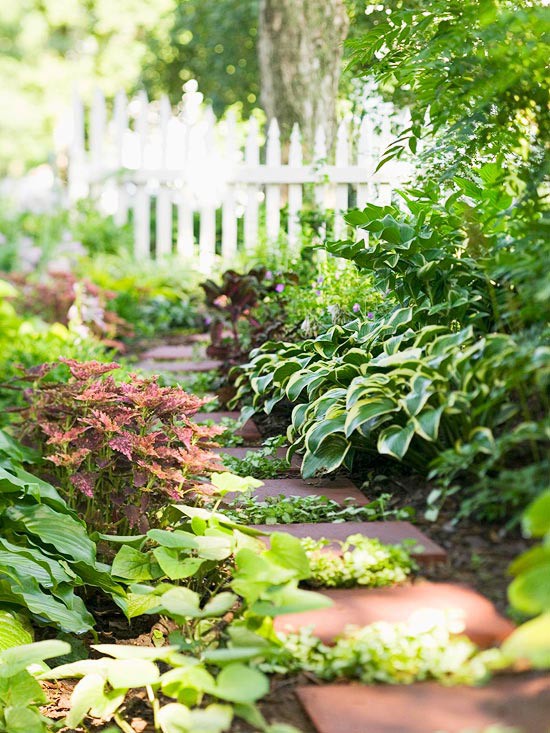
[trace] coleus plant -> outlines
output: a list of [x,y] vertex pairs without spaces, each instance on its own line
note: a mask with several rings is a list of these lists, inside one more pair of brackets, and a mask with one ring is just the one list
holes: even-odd
[[131,374],[117,382],[113,375],[120,365],[60,359],[61,364],[47,364],[27,371],[25,377],[32,384],[25,394],[29,406],[22,412],[17,430],[22,439],[40,450],[53,482],[59,487],[70,506],[82,514],[90,526],[99,531],[129,528],[147,529],[150,523],[160,521],[155,514],[169,500],[180,499],[185,491],[216,466],[216,457],[204,445],[219,433],[218,428],[198,425],[191,419],[205,402],[176,387],[160,387],[155,377],[146,378]]

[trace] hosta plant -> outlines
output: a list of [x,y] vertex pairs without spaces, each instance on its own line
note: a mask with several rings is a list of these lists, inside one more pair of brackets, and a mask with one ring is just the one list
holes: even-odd
[[119,365],[94,362],[79,363],[73,360],[60,360],[61,364],[46,364],[26,374],[31,385],[26,392],[28,405],[18,425],[19,435],[28,443],[40,449],[44,458],[43,467],[59,487],[70,506],[82,513],[89,525],[98,530],[129,527],[147,528],[150,522],[159,521],[155,514],[167,501],[177,499],[215,465],[216,458],[203,444],[219,433],[218,428],[196,425],[191,419],[204,402],[175,387],[160,387],[155,379],[132,375],[117,382],[113,374]]
[[[97,561],[96,545],[88,535],[85,526],[70,509],[52,486],[22,469],[10,441],[0,432],[4,447],[0,446],[0,593],[3,609],[21,613],[23,618],[31,618],[35,624],[47,624],[64,631],[80,634],[90,630],[95,622],[80,594],[96,588],[110,595],[124,608],[125,590],[110,576],[109,567]],[[14,458],[6,457],[6,448]]]

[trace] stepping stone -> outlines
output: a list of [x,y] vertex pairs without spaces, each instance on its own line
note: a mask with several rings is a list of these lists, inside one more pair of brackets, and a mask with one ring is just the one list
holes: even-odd
[[222,362],[215,360],[192,361],[182,360],[174,360],[165,362],[147,361],[142,361],[137,364],[138,368],[152,372],[159,371],[175,373],[181,374],[206,372],[218,370],[222,366]]
[[550,717],[550,678],[539,676],[515,674],[499,677],[482,687],[453,686],[448,687],[432,682],[424,682],[411,685],[380,685],[340,684],[298,687],[296,693],[301,703],[319,733],[435,733],[440,730],[449,733],[462,733],[466,731],[481,731],[498,724],[528,733],[548,733]]
[[328,590],[321,592],[333,601],[334,605],[328,608],[280,616],[275,619],[275,628],[279,631],[297,631],[304,627],[313,627],[313,633],[328,644],[349,625],[365,626],[378,621],[397,622],[407,621],[414,612],[426,609],[435,609],[439,610],[458,609],[462,611],[466,635],[481,647],[489,647],[502,642],[514,629],[513,624],[498,613],[493,604],[477,592],[462,585],[446,583],[437,583],[421,580],[414,583],[390,587],[373,589],[363,588]]
[[[392,521],[384,522],[375,521],[371,522],[315,523],[290,524],[284,526],[284,531],[298,538],[310,537],[314,539],[326,538],[334,541],[333,549],[341,550],[336,541],[344,541],[349,535],[360,534],[370,538],[375,538],[386,544],[398,544],[408,539],[416,540],[418,545],[423,549],[414,557],[422,564],[428,564],[445,561],[447,557],[447,552],[408,522],[398,521]],[[272,525],[256,525],[255,528],[266,532],[281,531]]]
[[163,361],[178,360],[189,360],[193,358],[196,349],[191,345],[180,344],[178,345],[169,345],[158,346],[143,353],[142,356],[143,361],[147,362],[151,360]]
[[[300,478],[272,479],[264,480],[262,486],[254,490],[253,494],[261,501],[268,496],[297,496],[301,497],[310,496],[324,496],[342,505],[347,498],[352,499],[352,503],[359,506],[366,505],[369,501],[349,479],[341,477],[334,479],[315,479],[306,481]],[[232,498],[237,498],[239,494],[227,495]]]
[[[245,458],[247,453],[261,450],[242,446],[241,447],[223,448],[212,448],[213,452],[219,455],[226,454],[239,459]],[[295,474],[299,475],[301,468],[301,458],[296,454],[294,454],[291,459],[290,466],[286,471],[290,474]],[[286,459],[286,448],[282,447],[282,448],[277,449],[275,457],[278,459]]]
[[[197,413],[193,418],[194,422],[199,423],[203,423],[207,421],[212,421],[215,423],[219,423],[224,419],[240,420],[240,412],[220,411],[221,412]],[[257,442],[261,441],[261,435],[256,425],[252,420],[248,420],[243,426],[235,431],[235,435],[242,437],[247,442]]]

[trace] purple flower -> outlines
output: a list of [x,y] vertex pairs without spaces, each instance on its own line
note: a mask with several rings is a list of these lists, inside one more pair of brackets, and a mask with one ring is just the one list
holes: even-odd
[[355,314],[356,313],[360,311],[360,305],[357,303],[355,303],[352,308],[352,310]]
[[281,293],[284,291],[285,287],[286,286],[282,283],[277,283],[275,286],[275,290],[277,293]]
[[204,319],[204,323],[207,327],[208,326],[212,323],[212,319],[208,316],[205,316]]
[[322,285],[324,281],[324,276],[319,276],[317,279],[317,284]]
[[273,275],[272,271],[268,271],[270,270],[266,271],[265,276],[264,276],[266,280],[270,280],[273,279]]
[[316,290],[315,293],[317,296],[321,296],[321,292],[320,290]]
[[367,314],[367,318],[369,319],[373,319],[374,317],[374,313],[372,312],[368,312]]

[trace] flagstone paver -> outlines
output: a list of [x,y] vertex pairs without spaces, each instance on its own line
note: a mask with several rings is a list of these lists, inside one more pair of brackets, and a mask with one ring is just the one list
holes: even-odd
[[[219,455],[224,454],[240,459],[245,458],[247,453],[259,450],[252,447],[240,446],[242,447],[223,448],[225,447],[215,448],[212,450]],[[289,468],[284,472],[295,475],[300,473],[301,465],[301,458],[296,453],[292,457]],[[285,459],[287,450],[286,448],[280,448],[276,450],[275,458],[280,459]]]
[[[197,413],[192,419],[197,423],[203,423],[208,421],[212,421],[219,424],[223,419],[240,420],[240,412],[234,411],[217,411],[219,412],[201,413]],[[242,437],[246,442],[258,443],[261,439],[261,435],[256,425],[252,420],[247,420],[243,426],[235,430],[235,435]]]
[[162,361],[140,361],[137,365],[141,370],[153,372],[158,371],[168,372],[177,374],[200,373],[218,370],[222,366],[222,362],[215,360],[206,359],[201,361],[180,360]]
[[143,353],[142,358],[145,362],[152,360],[164,361],[177,360],[192,360],[196,352],[195,346],[188,344],[166,344],[155,347]]
[[372,589],[360,588],[321,591],[333,601],[333,606],[323,609],[280,616],[275,619],[275,628],[280,631],[297,631],[301,628],[311,626],[316,636],[326,643],[330,643],[348,625],[365,626],[378,621],[397,622],[407,621],[412,614],[420,610],[428,609],[439,610],[456,609],[462,613],[466,635],[483,648],[502,642],[514,628],[513,624],[498,613],[493,604],[477,592],[462,585],[446,583],[437,583],[420,580],[413,583],[384,588]]
[[[445,561],[447,557],[446,551],[408,522],[398,521],[392,521],[384,522],[374,521],[372,522],[316,523],[305,523],[288,525],[284,525],[284,531],[300,538],[309,537],[316,539],[326,538],[335,542],[332,549],[339,549],[338,541],[344,541],[349,535],[358,534],[377,539],[386,544],[397,544],[410,539],[417,541],[417,560],[424,564]],[[273,525],[257,525],[256,528],[269,532],[277,531]]]
[[525,733],[548,733],[550,720],[550,678],[530,675],[508,675],[495,679],[483,687],[445,686],[432,682],[418,683],[410,686],[384,685],[369,686],[357,684],[346,684],[299,687],[296,694],[319,733],[461,733],[465,731],[480,731],[497,724],[517,729]]
[[[297,496],[301,497],[312,496],[324,496],[342,505],[347,498],[352,499],[351,503],[360,506],[367,504],[368,500],[349,479],[343,478],[308,481],[292,477],[285,479],[272,479],[264,480],[262,486],[254,490],[253,494],[261,501],[268,496]],[[232,496],[237,499],[237,494]]]

